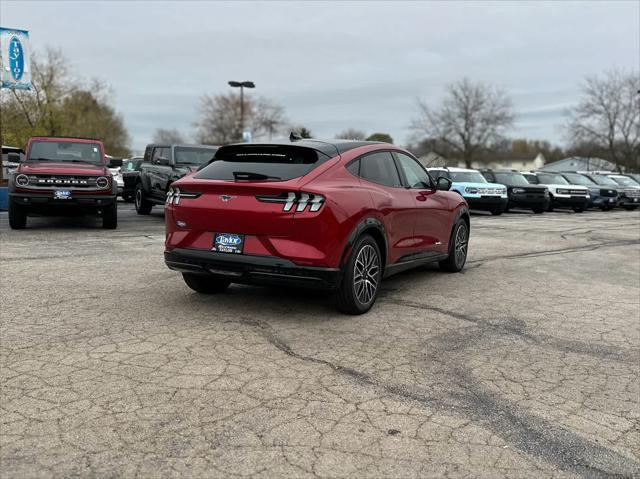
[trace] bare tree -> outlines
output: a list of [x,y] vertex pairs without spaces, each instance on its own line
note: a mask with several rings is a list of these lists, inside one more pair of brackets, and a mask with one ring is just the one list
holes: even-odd
[[49,136],[88,136],[102,139],[108,152],[123,156],[128,153],[129,136],[121,116],[117,113],[112,105],[112,96],[108,87],[97,80],[87,82],[79,80],[75,77],[68,62],[60,50],[49,48],[43,53],[35,53],[32,57],[32,91],[0,90],[0,134],[3,144],[25,145],[29,137],[38,135]]
[[186,143],[185,138],[181,132],[174,128],[168,129],[159,128],[155,130],[153,137],[153,142],[155,143],[178,144],[182,144]]
[[514,118],[512,102],[504,90],[482,83],[474,83],[466,78],[447,87],[445,98],[439,107],[434,108],[419,100],[420,117],[413,124],[413,128],[421,134],[444,144],[457,155],[461,156],[469,168],[482,151],[501,141],[505,132],[513,125]]
[[620,167],[636,170],[640,169],[640,79],[638,72],[628,73],[617,70],[608,71],[603,77],[596,76],[587,78],[584,83],[582,100],[570,113],[568,129],[569,135],[574,145],[585,144],[592,145],[600,154]]
[[349,128],[335,135],[336,140],[337,139],[360,140],[364,140],[367,136],[365,132],[354,128]]
[[255,103],[254,112],[254,116],[250,124],[253,129],[253,136],[257,137],[262,136],[266,136],[271,140],[273,136],[282,132],[286,123],[286,119],[283,108],[270,100],[263,98],[258,98]]
[[[234,93],[224,95],[203,95],[200,99],[200,105],[199,118],[195,124],[197,141],[206,144],[223,144],[242,140],[242,129],[240,115],[240,96]],[[279,131],[285,124],[284,112],[283,108],[264,98],[251,99],[244,97],[244,116],[242,122],[245,128],[251,129],[254,137],[271,136]]]

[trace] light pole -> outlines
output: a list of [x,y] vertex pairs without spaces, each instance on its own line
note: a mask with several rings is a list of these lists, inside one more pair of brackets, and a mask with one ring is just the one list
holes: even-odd
[[255,88],[255,84],[251,81],[245,81],[241,82],[235,81],[229,81],[228,84],[232,87],[240,87],[240,127],[241,135],[245,134],[244,133],[244,101],[243,92],[244,88]]

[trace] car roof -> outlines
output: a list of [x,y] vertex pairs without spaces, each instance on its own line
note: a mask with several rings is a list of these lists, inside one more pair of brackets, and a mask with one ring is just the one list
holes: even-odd
[[389,143],[370,141],[342,140],[338,139],[332,140],[306,139],[293,139],[295,140],[271,141],[251,143],[237,143],[226,145],[220,148],[245,146],[249,147],[270,146],[294,146],[312,149],[331,157],[341,154],[353,149],[366,146],[378,145],[387,146],[399,150],[399,148]]
[[146,148],[153,147],[189,147],[194,148],[192,147],[207,149],[217,149],[220,147],[215,145],[194,144],[172,143],[151,143],[146,145]]
[[29,141],[37,141],[66,142],[89,143],[98,143],[102,144],[102,141],[100,139],[90,138],[77,137],[53,136],[49,137],[45,136],[37,136],[35,137],[31,137]]

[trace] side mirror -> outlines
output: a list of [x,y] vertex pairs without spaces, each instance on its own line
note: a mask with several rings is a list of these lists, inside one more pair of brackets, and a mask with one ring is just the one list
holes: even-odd
[[19,163],[20,161],[20,154],[18,153],[7,153],[7,161],[11,163]]
[[159,165],[169,165],[169,160],[165,157],[159,156],[161,157],[157,157],[156,162]]
[[450,179],[443,176],[441,176],[437,178],[436,183],[436,190],[446,191],[450,190],[451,186],[452,186],[452,182]]
[[117,168],[122,166],[123,162],[124,161],[120,158],[110,158],[109,161],[108,167],[111,168]]

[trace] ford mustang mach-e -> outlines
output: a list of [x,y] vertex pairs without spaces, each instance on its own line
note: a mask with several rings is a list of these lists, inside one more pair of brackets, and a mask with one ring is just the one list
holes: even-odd
[[173,183],[167,194],[165,213],[166,224],[165,261],[169,268],[182,272],[184,280],[189,287],[200,293],[222,292],[232,283],[305,286],[335,290],[338,309],[349,314],[360,314],[369,310],[375,302],[383,277],[430,262],[438,262],[444,270],[455,272],[463,268],[466,260],[470,228],[467,202],[458,194],[450,191],[451,181],[443,176],[434,180],[411,154],[390,144],[373,142],[302,140],[292,135],[290,141],[264,144],[237,144],[220,147],[208,166]]

